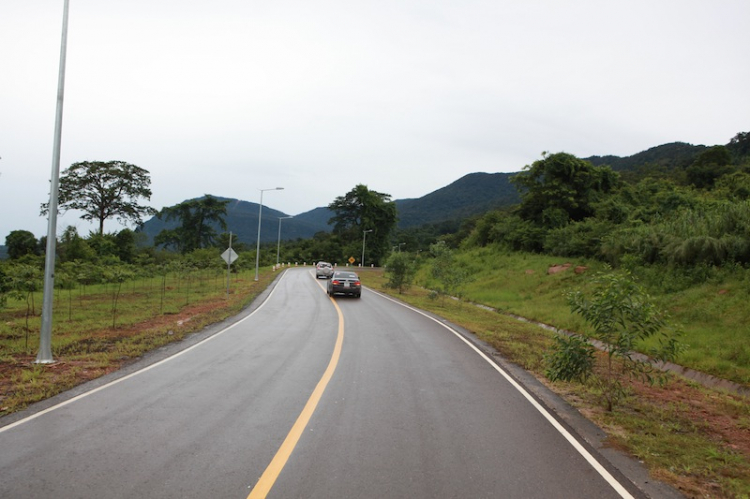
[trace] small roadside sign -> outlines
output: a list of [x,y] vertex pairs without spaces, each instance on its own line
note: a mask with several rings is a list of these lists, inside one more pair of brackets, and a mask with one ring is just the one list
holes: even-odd
[[222,259],[229,265],[230,265],[239,258],[236,252],[231,248],[229,248],[221,255]]
[[350,264],[353,264],[355,261],[355,259],[352,255],[348,260]]

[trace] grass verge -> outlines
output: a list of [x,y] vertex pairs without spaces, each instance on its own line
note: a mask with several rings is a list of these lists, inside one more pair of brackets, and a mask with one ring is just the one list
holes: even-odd
[[[629,395],[613,412],[604,411],[596,386],[570,383],[550,383],[544,376],[543,354],[552,344],[553,332],[499,313],[480,308],[470,303],[447,299],[431,299],[425,289],[414,286],[402,295],[385,288],[386,280],[380,271],[368,271],[362,276],[366,285],[389,294],[417,307],[433,312],[467,329],[501,353],[505,358],[531,372],[543,383],[566,400],[607,433],[607,443],[640,460],[647,466],[652,476],[675,487],[688,497],[750,498],[750,404],[742,397],[703,388],[676,376],[669,376],[665,386],[653,386],[633,381],[626,387]],[[547,309],[538,320],[557,325],[553,315]],[[520,287],[524,283],[519,275]]]
[[254,270],[233,275],[229,295],[221,279],[196,280],[192,282],[173,282],[163,286],[144,281],[133,285],[118,298],[118,315],[113,313],[111,288],[92,286],[70,298],[65,291],[56,297],[52,337],[54,363],[45,365],[34,363],[39,342],[40,318],[36,313],[27,318],[24,307],[10,305],[0,316],[0,416],[21,410],[30,404],[53,396],[82,383],[116,370],[147,352],[171,342],[177,341],[212,324],[236,314],[268,286],[277,274],[269,270],[261,272],[258,282],[254,281]]

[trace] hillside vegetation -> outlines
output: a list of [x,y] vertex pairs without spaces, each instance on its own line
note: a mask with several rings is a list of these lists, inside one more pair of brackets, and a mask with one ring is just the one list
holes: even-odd
[[[460,267],[470,274],[461,292],[470,300],[567,329],[584,332],[584,327],[571,313],[561,294],[565,287],[586,286],[586,277],[597,271],[611,269],[627,271],[684,330],[683,341],[687,348],[679,358],[682,364],[750,387],[750,309],[746,306],[750,284],[750,133],[739,133],[727,146],[693,149],[693,161],[685,160],[686,145],[677,144],[662,148],[675,154],[672,162],[663,156],[659,164],[644,164],[625,175],[564,153],[547,154],[511,179],[521,192],[521,203],[507,209],[492,211],[463,223],[462,230],[441,238],[456,250]],[[581,276],[570,271],[548,276],[547,267],[567,262],[588,268]]]
[[[715,271],[712,278],[699,285],[683,286],[684,275],[667,272],[650,275],[648,271],[637,274],[639,282],[644,283],[656,305],[668,313],[670,319],[682,332],[680,340],[686,348],[677,359],[679,364],[750,388],[750,310],[746,303],[750,294],[750,270]],[[604,263],[588,258],[561,259],[553,256],[507,251],[493,245],[455,251],[456,265],[467,272],[464,284],[457,289],[464,300],[566,330],[585,334],[591,331],[580,317],[572,313],[565,292],[590,289],[592,275],[610,269]],[[430,276],[429,257],[424,257],[415,284],[428,289],[438,289],[442,285]],[[549,268],[566,263],[572,264],[565,270],[551,275]],[[635,346],[645,352],[648,345],[642,344]],[[677,288],[667,292],[662,290],[666,287]]]

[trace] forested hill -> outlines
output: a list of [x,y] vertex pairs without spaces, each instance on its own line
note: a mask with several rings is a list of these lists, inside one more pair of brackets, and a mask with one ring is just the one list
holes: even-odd
[[[466,218],[484,213],[494,208],[514,205],[520,201],[519,194],[509,179],[518,172],[508,173],[471,173],[446,186],[419,198],[395,200],[398,208],[399,228],[412,228],[430,224],[457,223]],[[698,157],[710,148],[704,145],[694,145],[682,142],[675,142],[657,146],[627,157],[610,155],[582,158],[598,166],[607,165],[620,172],[635,171],[641,167],[652,166],[666,170],[685,169],[694,163]],[[334,214],[326,207],[318,207],[282,221],[281,239],[311,238],[316,232],[327,232],[332,229],[327,222]],[[258,204],[230,198],[227,213],[228,230],[235,234],[235,239],[247,243],[256,242],[258,219]],[[288,216],[280,211],[264,206],[261,242],[277,241],[279,227],[279,218]],[[742,158],[750,155],[750,133],[740,133],[725,146],[733,158]],[[155,217],[145,222],[142,230],[148,237],[149,244],[162,229],[176,227],[176,221],[169,225]],[[0,245],[0,259],[8,257],[4,247]]]
[[[466,175],[448,185],[419,198],[395,200],[398,210],[399,228],[409,228],[460,220],[476,215],[480,215],[495,208],[517,204],[521,200],[515,187],[509,179],[517,173],[485,173],[479,172]],[[692,163],[701,152],[706,150],[707,146],[676,142],[655,147],[628,157],[608,156],[593,156],[585,159],[596,165],[606,164],[619,171],[633,170],[644,165],[656,165],[668,168],[683,168]],[[258,203],[231,199],[227,207],[227,229],[235,234],[235,240],[251,244],[256,241],[258,222]],[[319,207],[282,221],[281,239],[311,238],[316,232],[328,232],[332,229],[327,222],[334,214],[326,207]],[[288,215],[264,205],[261,242],[273,242],[278,238],[279,218]],[[147,234],[149,242],[164,228],[173,228],[177,223],[167,224],[155,217],[145,223],[142,230]]]
[[518,203],[520,199],[516,188],[508,181],[514,173],[472,173],[465,176],[443,188],[439,189],[420,198],[412,199],[396,200],[400,228],[418,227],[423,225],[463,219],[475,215],[484,213],[492,209]]
[[668,169],[681,168],[685,168],[691,164],[699,154],[707,149],[707,146],[701,145],[693,145],[681,142],[675,142],[654,147],[631,156],[623,157],[610,155],[604,156],[593,156],[586,158],[582,158],[597,166],[606,165],[610,166],[614,171],[633,170],[641,166],[650,165],[664,167]]
[[[519,198],[515,189],[509,182],[509,177],[513,174],[503,173],[471,173],[445,187],[417,199],[396,200],[399,216],[399,227],[403,228],[463,219],[470,216],[484,213],[493,208],[517,203]],[[251,243],[256,242],[258,223],[258,203],[229,199],[226,216],[227,230],[234,233],[236,241]],[[320,207],[282,221],[281,239],[286,240],[311,237],[318,232],[329,232],[332,228],[327,221],[335,214],[326,207]],[[275,242],[279,236],[279,218],[288,215],[264,205],[261,232],[261,242]],[[155,217],[144,223],[142,230],[148,237],[149,243],[163,229],[176,227],[177,221],[167,223]],[[213,196],[223,200],[227,198]]]
[[[517,172],[509,173],[471,173],[446,186],[418,198],[396,200],[399,220],[398,225],[402,229],[449,222],[457,222],[469,217],[482,214],[495,208],[510,206],[520,202],[519,194],[510,180]],[[627,157],[608,155],[582,158],[598,166],[607,165],[618,171],[634,171],[643,166],[656,166],[667,170],[684,169],[692,164],[700,154],[708,150],[707,146],[676,142],[657,146]],[[316,232],[330,232],[328,221],[334,214],[326,207],[319,207],[282,221],[281,239],[311,238]],[[237,241],[252,243],[256,241],[258,222],[258,204],[239,200],[231,199],[227,211],[228,230],[234,232]],[[279,225],[278,219],[288,215],[264,205],[261,242],[277,241]],[[747,134],[739,134],[726,147],[735,155],[747,154],[750,142]],[[170,227],[158,218],[153,218],[144,224],[143,231],[148,235],[149,243],[163,228]]]
[[[259,205],[255,203],[216,196],[212,196],[223,201],[230,201],[227,205],[227,214],[225,218],[227,226],[227,232],[232,232],[234,236],[234,241],[250,244],[254,244],[257,239]],[[261,242],[277,241],[279,228],[279,218],[288,216],[286,214],[264,205],[263,210],[263,223],[261,229]],[[317,226],[313,227],[303,220],[292,219],[282,219],[284,239],[307,238],[319,230]],[[149,243],[164,229],[176,227],[180,221],[174,220],[169,222],[153,217],[144,223],[140,231],[147,235]]]

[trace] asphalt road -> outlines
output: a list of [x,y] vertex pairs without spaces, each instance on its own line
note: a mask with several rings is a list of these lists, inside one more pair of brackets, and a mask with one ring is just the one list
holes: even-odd
[[331,301],[309,269],[289,269],[250,314],[170,357],[145,359],[146,368],[113,377],[111,384],[96,383],[59,399],[60,404],[31,410],[13,423],[0,420],[0,498],[231,498],[262,497],[291,498],[577,498],[640,497],[640,493],[594,451],[579,443],[500,368],[439,321],[366,289],[361,299],[338,297]]

